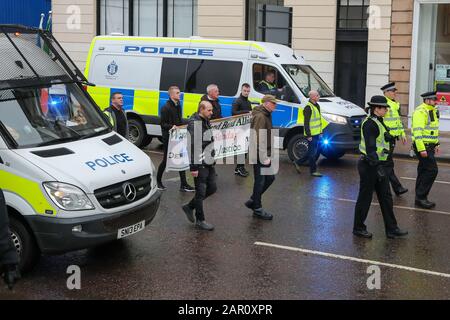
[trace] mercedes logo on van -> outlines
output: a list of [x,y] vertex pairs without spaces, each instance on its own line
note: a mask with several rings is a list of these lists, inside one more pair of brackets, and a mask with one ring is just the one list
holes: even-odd
[[135,186],[131,183],[128,182],[123,185],[123,193],[126,199],[130,202],[134,201],[136,197],[136,193],[137,193]]

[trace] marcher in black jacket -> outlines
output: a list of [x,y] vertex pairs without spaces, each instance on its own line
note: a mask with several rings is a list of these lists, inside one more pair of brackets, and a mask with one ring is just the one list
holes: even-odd
[[3,278],[5,282],[11,290],[16,281],[20,278],[20,274],[18,270],[18,266],[19,260],[17,252],[11,238],[11,233],[9,227],[9,222],[7,210],[4,195],[2,190],[0,188],[0,274]]
[[[233,102],[232,107],[232,116],[239,115],[249,113],[252,111],[251,103],[248,98],[250,91],[250,84],[244,83],[241,88],[241,93],[239,97]],[[249,174],[245,167],[244,163],[239,163],[239,157],[238,159],[238,163],[235,169],[235,174],[246,178]]]
[[195,182],[195,196],[190,202],[182,207],[189,221],[194,222],[194,211],[195,209],[196,226],[201,229],[206,230],[213,230],[214,226],[205,221],[203,206],[203,200],[216,192],[216,175],[214,167],[215,163],[214,158],[214,140],[209,120],[213,112],[213,107],[208,101],[201,102],[197,113],[193,114],[189,120],[187,129],[190,136],[190,144],[189,148],[190,162],[190,170]]
[[213,113],[211,117],[211,120],[218,119],[222,118],[221,107],[219,99],[219,91],[218,86],[214,84],[210,84],[207,88],[207,94],[203,95],[200,102],[203,101],[208,101],[212,104],[213,108]]
[[[169,137],[169,131],[177,126],[179,126],[187,123],[182,119],[182,113],[180,101],[180,92],[179,87],[173,86],[168,89],[169,99],[166,103],[161,110],[161,124],[164,153],[163,159],[158,168],[157,177],[157,181],[158,189],[162,190],[166,190],[166,188],[162,183],[162,177],[164,172],[166,168],[167,160]],[[186,179],[186,175],[184,171],[180,171],[179,174],[181,183],[180,187],[180,191],[185,192],[193,192],[195,189],[188,184]]]

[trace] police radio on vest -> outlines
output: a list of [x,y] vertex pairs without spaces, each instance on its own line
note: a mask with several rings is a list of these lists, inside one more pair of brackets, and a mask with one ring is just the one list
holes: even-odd
[[124,52],[138,52],[148,54],[159,54],[182,55],[186,55],[209,56],[213,56],[214,50],[210,49],[183,48],[176,48],[178,47],[172,48],[158,47],[138,46],[124,46]]

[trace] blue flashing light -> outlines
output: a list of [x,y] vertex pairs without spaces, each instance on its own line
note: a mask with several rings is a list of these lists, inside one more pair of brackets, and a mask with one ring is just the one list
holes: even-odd
[[328,145],[329,144],[329,140],[327,139],[326,138],[323,142],[324,145]]

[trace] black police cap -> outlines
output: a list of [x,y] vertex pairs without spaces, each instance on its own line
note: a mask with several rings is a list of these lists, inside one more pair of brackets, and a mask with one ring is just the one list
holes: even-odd
[[380,88],[383,92],[386,91],[397,91],[396,87],[395,86],[395,82],[391,82],[387,84]]
[[421,94],[421,97],[424,99],[437,99],[437,92],[435,91],[431,91],[433,92],[428,92]]
[[388,108],[390,106],[387,104],[387,100],[384,96],[378,95],[374,95],[376,96],[372,96],[370,102],[368,102],[368,105],[371,107],[384,107]]

